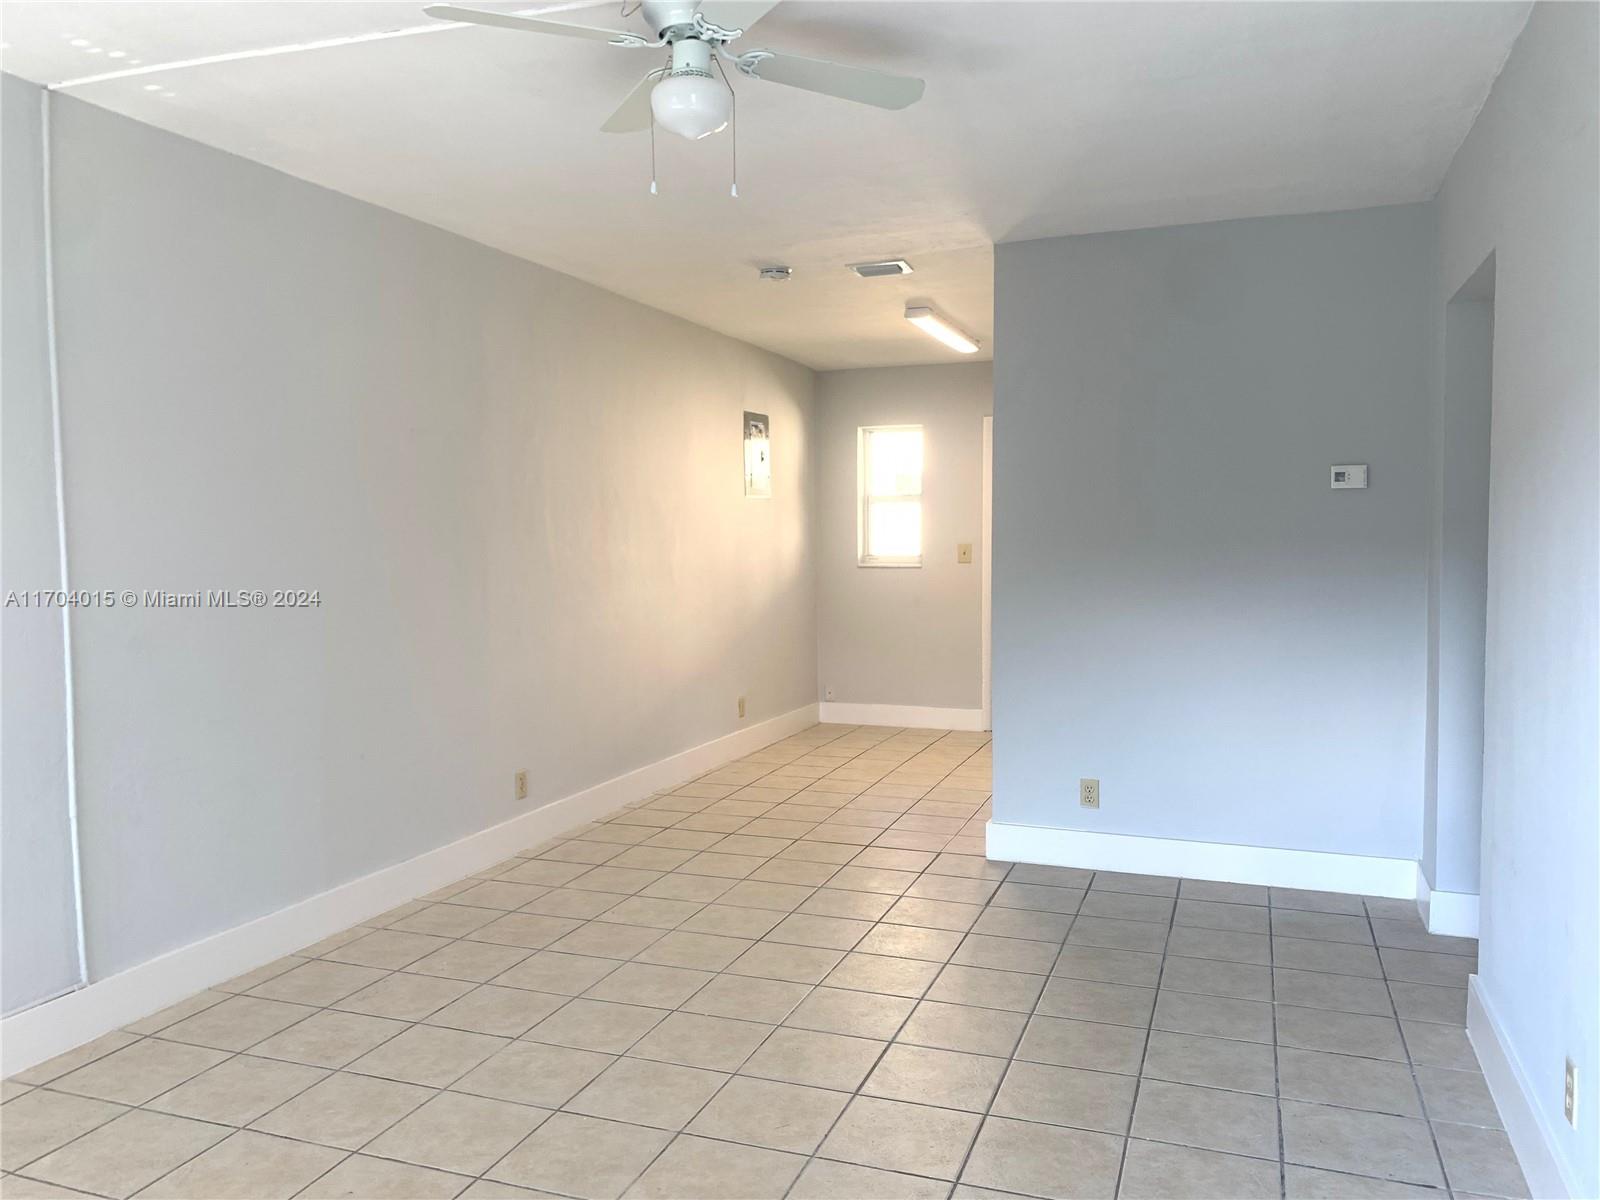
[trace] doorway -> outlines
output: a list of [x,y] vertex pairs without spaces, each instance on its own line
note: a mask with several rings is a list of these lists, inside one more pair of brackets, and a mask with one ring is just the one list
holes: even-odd
[[1443,386],[1436,427],[1433,548],[1430,558],[1428,711],[1422,875],[1425,886],[1420,904],[1431,931],[1476,937],[1482,827],[1485,670],[1488,592],[1488,537],[1493,361],[1495,261],[1491,254],[1446,305]]

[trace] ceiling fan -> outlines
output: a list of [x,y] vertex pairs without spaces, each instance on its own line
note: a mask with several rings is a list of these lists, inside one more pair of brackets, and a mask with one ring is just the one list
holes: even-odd
[[891,110],[904,108],[920,99],[924,90],[923,80],[758,48],[734,53],[727,48],[776,5],[779,0],[644,0],[637,7],[652,32],[648,35],[445,4],[431,5],[423,11],[439,19],[598,41],[625,48],[664,48],[670,51],[670,64],[648,73],[600,128],[609,134],[643,131],[655,124],[688,139],[704,138],[728,126],[734,102],[724,74],[720,80],[711,70],[725,61],[748,78],[777,83]]

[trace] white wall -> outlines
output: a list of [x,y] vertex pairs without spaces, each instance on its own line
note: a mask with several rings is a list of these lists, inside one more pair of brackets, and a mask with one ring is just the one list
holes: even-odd
[[[1432,212],[1424,205],[1012,243],[997,247],[994,644],[995,820],[1102,832],[1415,859],[1420,841],[1427,619]],[[1368,491],[1330,491],[1330,465],[1369,463]],[[1101,780],[1101,810],[1078,808],[1075,779]]]
[[[1600,723],[1600,315],[1596,282],[1600,251],[1600,120],[1600,8],[1587,4],[1538,4],[1439,193],[1439,274],[1432,302],[1436,315],[1492,251],[1496,265],[1484,757],[1480,995],[1494,1014],[1548,1147],[1574,1196],[1600,1196],[1600,791],[1596,736]],[[1563,1062],[1570,1055],[1580,1068],[1579,1129],[1562,1120]]]
[[[749,696],[749,724],[815,701],[816,683],[811,497],[813,375],[797,365],[536,266],[70,99],[56,101],[56,230],[70,565],[80,587],[120,589],[317,588],[322,607],[303,610],[89,610],[75,614],[78,762],[90,969],[98,978],[515,815],[513,772],[528,768],[535,806],[735,729],[737,697]],[[742,497],[741,413],[768,411],[774,435],[774,498]]]
[[[826,372],[818,376],[818,682],[838,702],[978,709],[982,704],[981,654],[982,418],[993,409],[992,364],[961,364]],[[857,563],[857,432],[862,426],[917,423],[924,427],[923,566],[915,569],[862,568]],[[956,557],[959,543],[973,544],[973,562],[960,565]]]
[[[76,919],[68,822],[68,761],[62,609],[6,606],[2,611],[4,652],[0,657],[0,823],[5,831],[0,843],[0,1011],[10,1012],[68,989],[78,978]],[[8,75],[1,76],[0,239],[4,271],[0,291],[0,335],[3,339],[0,427],[3,527],[0,531],[0,591],[61,588],[51,401],[49,389],[41,178],[40,91]]]

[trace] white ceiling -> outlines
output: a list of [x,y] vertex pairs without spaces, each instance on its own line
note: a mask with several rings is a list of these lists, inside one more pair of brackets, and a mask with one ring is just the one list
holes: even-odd
[[[992,340],[992,243],[1042,236],[1419,201],[1432,196],[1527,16],[1526,3],[1070,3],[787,0],[742,41],[925,77],[925,100],[896,114],[745,79],[737,80],[740,199],[728,197],[730,138],[725,134],[697,143],[658,138],[660,196],[649,196],[649,136],[600,134],[597,128],[658,53],[427,20],[418,3],[5,3],[3,69],[52,85],[106,71],[404,29],[428,31],[73,85],[66,93],[484,242],[821,368],[937,362],[956,358],[901,319],[906,299],[930,301],[989,345]],[[917,270],[907,279],[858,280],[843,264],[878,257],[907,257]],[[624,27],[617,7],[602,4],[568,19]],[[789,283],[758,282],[757,265],[792,265]],[[480,5],[530,12],[526,2]]]

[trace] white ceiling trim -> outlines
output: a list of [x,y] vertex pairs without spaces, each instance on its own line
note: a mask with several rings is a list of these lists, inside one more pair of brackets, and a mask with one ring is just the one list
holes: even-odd
[[[121,79],[220,64],[352,46],[391,39],[440,33],[472,28],[468,23],[435,20],[426,24],[275,46],[226,52],[188,59],[119,69],[45,84],[47,90],[60,91]],[[592,7],[596,0],[572,0],[572,2],[532,8],[510,10],[522,15],[544,15]]]

